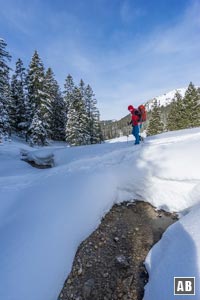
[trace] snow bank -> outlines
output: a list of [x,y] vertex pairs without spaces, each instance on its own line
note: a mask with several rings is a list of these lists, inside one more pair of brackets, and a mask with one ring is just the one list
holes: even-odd
[[[144,300],[150,300],[154,299],[159,300],[163,300],[174,299],[174,277],[196,277],[196,296],[185,296],[188,299],[199,299],[200,291],[200,233],[199,228],[200,204],[198,206],[192,209],[190,213],[169,228],[163,236],[160,242],[155,245],[148,255],[146,261],[146,266],[150,275],[149,282],[146,287]],[[183,296],[176,297],[176,299],[183,298]]]
[[[79,244],[85,238],[98,226],[102,217],[111,207],[114,203],[126,200],[140,199],[148,201],[158,208],[163,208],[169,211],[178,211],[182,217],[181,222],[177,223],[167,231],[163,238],[152,250],[147,259],[147,264],[150,275],[150,281],[146,288],[145,299],[157,300],[159,291],[163,291],[163,287],[171,288],[170,283],[164,283],[164,277],[172,279],[175,268],[168,265],[182,258],[182,264],[190,265],[186,262],[191,254],[200,252],[199,239],[197,229],[200,223],[197,217],[199,208],[200,176],[199,172],[200,166],[199,154],[200,146],[200,129],[193,129],[163,134],[146,139],[141,145],[134,146],[132,141],[80,147],[54,146],[36,150],[17,142],[5,143],[0,147],[0,187],[1,191],[0,214],[0,299],[7,300],[56,300],[65,278],[70,271],[74,255]],[[50,169],[40,170],[34,168],[20,160],[20,148],[26,148],[30,157],[44,157],[50,152],[54,157],[54,167]],[[198,273],[199,261],[198,255],[193,258],[193,267],[186,269],[187,277]],[[180,255],[181,247],[187,245],[184,257]],[[180,240],[174,237],[177,233],[181,235]],[[162,292],[162,299],[169,299]],[[195,227],[190,227],[195,218]],[[181,276],[183,268],[179,272],[176,276]]]
[[35,151],[30,152],[24,149],[21,149],[20,153],[21,155],[21,159],[27,162],[34,163],[38,166],[42,166],[53,167],[54,165],[54,154],[50,151],[36,151],[36,153],[33,152]]

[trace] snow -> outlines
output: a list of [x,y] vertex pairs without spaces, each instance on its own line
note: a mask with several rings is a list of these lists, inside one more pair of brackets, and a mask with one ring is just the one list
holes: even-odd
[[172,101],[177,91],[178,92],[179,92],[182,97],[186,96],[185,95],[185,91],[186,93],[187,88],[178,88],[180,89],[175,89],[164,94],[159,96],[157,96],[152,100],[150,100],[145,104],[147,108],[147,110],[151,110],[153,107],[154,99],[157,99],[159,105],[160,103],[160,106],[165,106],[169,105]]
[[[199,225],[200,205],[197,205],[191,212],[184,217],[180,219],[180,221],[170,227],[163,236],[161,241],[154,246],[152,251],[150,251],[146,260],[146,265],[147,269],[150,274],[150,279],[145,291],[145,295],[144,299],[154,299],[158,300],[165,299],[173,299],[173,277],[196,277],[196,296],[187,296],[187,299],[199,299],[200,291],[200,279],[199,275],[200,265],[200,238]],[[165,294],[161,294],[163,290]],[[177,295],[175,299],[179,299]]]
[[[123,137],[106,144],[77,147],[68,147],[62,144],[42,148],[34,149],[19,141],[5,142],[0,145],[0,189],[1,193],[0,214],[0,300],[56,300],[64,282],[70,270],[77,247],[100,223],[102,216],[116,203],[135,199],[148,201],[157,208],[178,212],[181,220],[169,227],[159,242],[152,248],[147,257],[146,264],[150,276],[149,282],[146,286],[144,300],[163,300],[174,299],[173,292],[173,276],[196,276],[196,296],[199,292],[200,248],[199,220],[200,206],[200,162],[199,158],[200,144],[200,128],[179,131],[166,133],[146,138],[144,143],[134,146],[132,138]],[[36,169],[20,159],[20,149],[26,150],[29,156],[43,159],[51,154],[54,158],[54,167],[50,169]]]
[[49,153],[42,151],[37,151],[36,153],[27,151],[28,150],[21,149],[20,153],[21,155],[21,159],[28,162],[33,162],[37,165],[42,166],[46,166],[53,167],[54,163],[54,156],[50,149]]

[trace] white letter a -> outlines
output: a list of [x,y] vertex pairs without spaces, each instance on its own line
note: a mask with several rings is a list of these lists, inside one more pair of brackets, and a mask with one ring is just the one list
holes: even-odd
[[183,281],[182,283],[182,281],[178,281],[177,287],[177,291],[184,291]]

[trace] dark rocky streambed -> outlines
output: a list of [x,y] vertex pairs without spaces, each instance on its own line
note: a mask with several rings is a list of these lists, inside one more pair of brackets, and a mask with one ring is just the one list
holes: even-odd
[[116,300],[120,299],[127,300],[142,300],[144,293],[144,286],[148,280],[148,275],[143,264],[148,253],[151,248],[161,237],[166,228],[177,220],[177,215],[155,210],[150,204],[140,201],[135,202],[125,202],[120,205],[114,205],[112,209],[106,214],[98,228],[84,241],[80,245],[75,256],[71,272],[68,277],[58,298],[60,300]]

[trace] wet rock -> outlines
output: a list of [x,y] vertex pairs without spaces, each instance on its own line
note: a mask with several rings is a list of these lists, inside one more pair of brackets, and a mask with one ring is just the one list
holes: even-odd
[[133,281],[133,277],[135,276],[132,275],[128,277],[123,280],[123,284],[126,290],[130,290],[129,289]]
[[119,240],[119,238],[118,237],[114,237],[114,241],[117,243]]
[[79,277],[81,275],[83,271],[82,266],[78,271],[77,273]]
[[119,255],[115,257],[115,262],[117,267],[121,269],[128,268],[130,265],[127,259],[124,255]]
[[103,273],[103,277],[106,278],[109,276],[109,273]]
[[90,298],[92,294],[92,292],[94,288],[95,283],[94,279],[90,279],[88,280],[84,283],[83,290],[83,296],[85,300],[90,299]]

